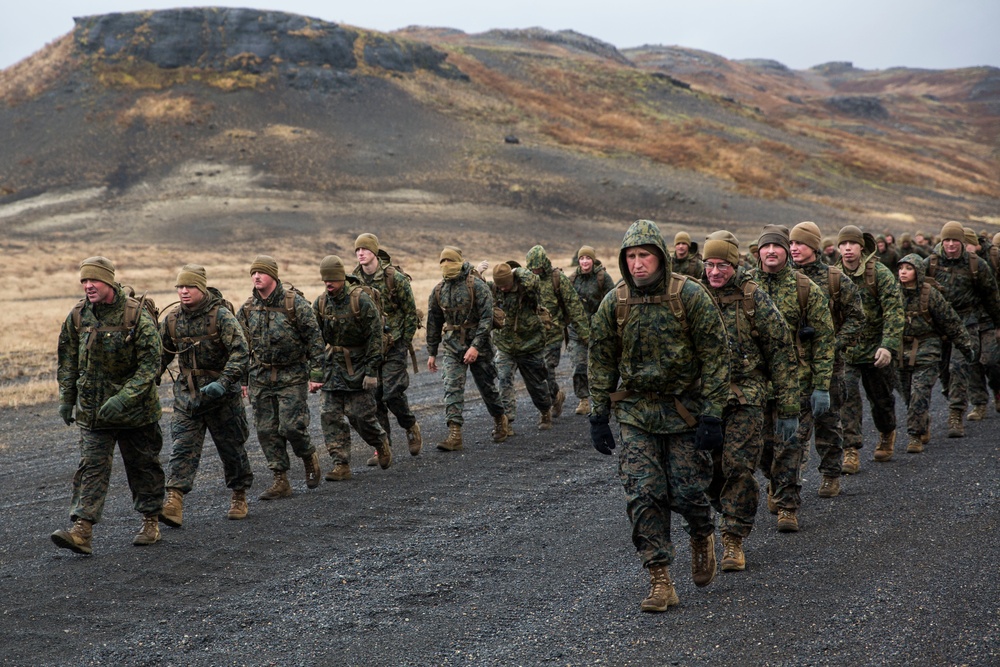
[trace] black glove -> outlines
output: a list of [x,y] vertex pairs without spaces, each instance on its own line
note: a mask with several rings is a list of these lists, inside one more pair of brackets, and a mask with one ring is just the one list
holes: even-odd
[[695,448],[702,451],[714,451],[722,448],[723,440],[722,420],[718,418],[709,416],[702,416],[699,421],[695,436]]
[[219,381],[213,381],[200,389],[200,393],[209,398],[216,399],[221,398],[225,393],[225,388]]
[[59,409],[59,414],[67,426],[71,425],[75,420],[72,415],[73,415],[74,405],[70,404],[60,404]]
[[605,455],[611,455],[616,445],[609,423],[609,416],[589,416],[591,437],[594,446],[597,451]]

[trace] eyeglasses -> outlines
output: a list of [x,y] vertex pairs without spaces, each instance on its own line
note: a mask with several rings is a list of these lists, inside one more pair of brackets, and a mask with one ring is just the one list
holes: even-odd
[[713,262],[705,262],[704,267],[706,271],[724,271],[727,269],[731,268],[731,264],[724,262],[717,263]]

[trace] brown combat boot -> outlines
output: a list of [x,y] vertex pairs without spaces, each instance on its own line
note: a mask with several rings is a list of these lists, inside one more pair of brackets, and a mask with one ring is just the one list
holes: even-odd
[[984,403],[984,405],[975,405],[967,416],[968,421],[981,421],[985,419],[987,415],[987,407]]
[[226,517],[231,520],[242,520],[248,515],[248,504],[245,490],[234,490],[232,494],[231,503]]
[[551,410],[551,416],[554,418],[558,418],[561,416],[566,396],[565,392],[560,389],[557,393],[556,397],[554,398]]
[[133,540],[133,545],[140,546],[146,546],[151,545],[159,541],[161,537],[159,527],[159,513],[144,516],[142,526],[136,535]]
[[590,404],[589,397],[585,397],[580,399],[579,403],[575,411],[575,415],[589,415],[590,411]]
[[888,433],[880,433],[876,449],[873,455],[873,460],[877,462],[886,462],[892,459],[894,451],[894,444],[896,435],[896,431],[894,430]]
[[92,554],[92,522],[87,520],[78,518],[69,530],[57,530],[51,534],[51,539],[58,547],[69,549],[77,553],[88,555]]
[[505,441],[507,437],[508,419],[505,414],[498,417],[494,417],[495,422],[495,426],[491,433],[494,443],[501,443]]
[[306,486],[311,489],[318,487],[320,483],[321,472],[318,451],[314,450],[313,454],[303,457]]
[[924,452],[924,442],[921,436],[910,435],[906,450],[906,452],[911,454]]
[[778,532],[798,532],[799,530],[796,510],[780,509],[778,515],[777,528]]
[[948,429],[947,436],[950,438],[960,438],[965,436],[963,420],[963,411],[960,409],[950,409],[948,420]]
[[690,542],[692,558],[692,578],[697,587],[702,587],[709,585],[715,579],[717,567],[716,555],[714,550],[715,542],[714,533],[703,539],[690,538]]
[[824,475],[820,486],[818,490],[818,496],[824,498],[832,498],[838,496],[840,493],[840,478],[838,477]]
[[538,430],[550,430],[552,427],[552,409],[544,412],[540,412],[538,424]]
[[[328,472],[326,473],[325,478],[328,481],[342,481],[352,479],[352,472],[350,467],[347,463],[339,462]],[[377,455],[373,457],[375,460],[375,464],[378,464]]]
[[507,438],[514,437],[515,433],[513,422],[508,420],[506,431]]
[[166,498],[160,513],[159,520],[171,527],[178,528],[182,526],[183,504],[183,492],[175,488],[168,488],[166,491]]
[[858,449],[853,447],[845,447],[843,456],[842,469],[842,474],[857,474],[860,470],[860,459]]
[[668,607],[679,604],[679,600],[673,583],[670,577],[667,565],[653,565],[648,568],[651,581],[650,591],[646,598],[641,601],[640,608],[642,612],[661,612],[666,611]]
[[292,489],[289,482],[287,471],[275,471],[273,484],[259,496],[259,500],[272,500],[285,497],[290,497],[292,494]]
[[437,445],[437,449],[444,451],[457,451],[462,449],[462,428],[460,424],[450,423],[448,425],[449,432],[447,437]]
[[376,454],[379,467],[384,470],[390,467],[392,463],[392,451],[390,442],[387,438],[383,438],[380,443],[376,448]]
[[420,452],[422,448],[422,437],[419,423],[415,423],[408,429],[406,429],[406,434],[409,453],[413,456],[417,456]]
[[737,535],[729,533],[722,533],[723,557],[721,561],[721,571],[745,571],[745,555],[742,546],[743,538]]
[[769,512],[776,515],[778,511],[778,506],[773,494],[772,488],[770,483],[768,483],[767,490],[767,507]]

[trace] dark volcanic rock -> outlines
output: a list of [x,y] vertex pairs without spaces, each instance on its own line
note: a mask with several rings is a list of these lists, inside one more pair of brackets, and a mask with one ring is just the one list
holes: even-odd
[[592,37],[570,30],[552,31],[538,27],[524,29],[508,30],[495,29],[482,33],[476,37],[491,40],[500,40],[517,42],[530,41],[541,41],[556,44],[609,59],[625,65],[633,65],[632,61],[623,55],[615,46]]
[[875,120],[885,120],[889,118],[889,113],[878,98],[869,96],[834,96],[826,100],[826,105],[837,112],[850,116]]
[[776,73],[790,74],[791,70],[785,65],[777,60],[767,59],[753,58],[755,59],[742,59],[735,61],[755,69]]

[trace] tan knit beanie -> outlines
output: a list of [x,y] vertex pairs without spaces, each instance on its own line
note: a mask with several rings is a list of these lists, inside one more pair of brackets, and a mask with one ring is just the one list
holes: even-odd
[[789,252],[789,232],[786,227],[779,225],[766,225],[763,230],[758,240],[758,247],[761,248],[768,244],[776,244],[782,247]]
[[115,266],[110,260],[102,256],[96,256],[85,259],[81,262],[80,269],[80,281],[91,280],[96,280],[111,285],[115,284]]
[[273,279],[278,280],[278,266],[276,261],[273,257],[266,255],[258,255],[252,262],[249,273],[251,274],[258,272],[271,276]]
[[941,240],[957,240],[964,243],[965,241],[965,230],[961,223],[954,221],[949,221],[944,224],[941,230],[940,235]]
[[716,259],[720,259],[727,262],[735,267],[739,264],[739,240],[729,231],[722,230],[714,232],[707,237],[705,243],[703,250],[703,260]]
[[795,241],[806,245],[816,252],[820,251],[821,235],[819,228],[814,222],[809,221],[805,221],[799,223],[793,227],[789,235],[790,241]]
[[864,247],[864,235],[859,227],[852,225],[847,225],[841,229],[838,235],[837,242],[838,246],[846,242],[851,242],[856,243]]
[[588,257],[592,260],[596,260],[596,253],[594,248],[590,246],[584,245],[579,250],[577,254],[578,258],[584,256]]
[[976,231],[971,228],[966,227],[964,230],[964,243],[971,245],[979,245],[979,240]]
[[691,239],[689,234],[684,231],[680,231],[675,234],[674,241],[673,245],[675,246],[680,243],[691,245]]
[[513,286],[514,282],[514,278],[513,271],[510,265],[504,262],[493,268],[493,279],[498,288],[507,289]]
[[344,281],[346,278],[346,273],[343,262],[338,256],[328,255],[322,259],[320,266],[321,281]]
[[365,248],[373,253],[377,254],[379,249],[379,242],[376,235],[369,233],[363,233],[356,238],[355,245],[355,250],[361,248]]
[[177,277],[175,287],[187,286],[196,288],[204,294],[208,294],[207,285],[207,276],[205,267],[195,264],[186,264],[181,269]]

